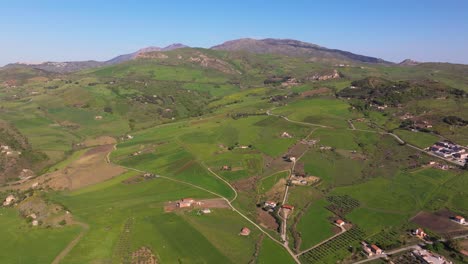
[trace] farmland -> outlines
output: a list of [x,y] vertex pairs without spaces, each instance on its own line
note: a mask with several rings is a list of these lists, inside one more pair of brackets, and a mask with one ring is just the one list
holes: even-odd
[[[445,84],[464,89],[465,78],[445,71],[442,65],[403,67],[360,64],[339,68],[326,63],[269,54],[246,56],[242,53],[189,48],[153,54],[154,58],[136,59],[125,63],[50,77],[35,71],[27,72],[47,79],[18,80],[18,89],[0,86],[1,119],[27,139],[32,157],[38,160],[32,178],[9,178],[1,188],[0,198],[4,200],[10,193],[20,200],[33,195],[48,204],[62,206],[72,220],[58,227],[32,226],[30,217],[13,206],[0,209],[0,222],[2,243],[2,252],[18,252],[18,248],[32,248],[20,254],[0,254],[0,263],[29,263],[39,255],[39,262],[48,263],[59,257],[60,263],[129,263],[133,256],[146,252],[162,263],[346,263],[361,258],[359,243],[363,240],[377,243],[385,249],[397,247],[409,241],[407,235],[409,229],[426,222],[413,219],[422,211],[430,215],[443,209],[462,215],[468,215],[467,172],[456,166],[443,170],[426,166],[434,158],[396,140],[388,133],[395,133],[409,144],[423,148],[443,138],[465,142],[465,127],[443,123],[448,111],[437,112],[436,98],[403,98],[401,105],[377,109],[364,99],[344,97],[352,82],[364,83],[369,75],[396,82],[429,77],[426,66],[439,72],[432,77]],[[433,132],[413,132],[400,126],[405,112],[433,122]],[[203,204],[179,209],[176,204],[186,197],[199,202],[215,199],[224,205],[210,208],[209,213],[202,213]],[[447,92],[444,98],[449,109],[464,109],[466,99]],[[320,81],[308,78],[317,71],[340,70],[341,78]],[[285,219],[280,212],[283,202],[291,206]],[[18,70],[6,76],[22,79],[26,73]],[[274,208],[262,208],[266,200],[278,203]],[[333,223],[342,218],[347,224],[341,229]],[[426,224],[428,231],[444,233],[431,225]],[[278,228],[286,219],[284,238]],[[318,179],[305,185],[299,180]],[[247,235],[239,235],[245,226],[249,231]],[[174,206],[171,210],[164,210],[167,204]],[[384,92],[380,100],[389,99]]]

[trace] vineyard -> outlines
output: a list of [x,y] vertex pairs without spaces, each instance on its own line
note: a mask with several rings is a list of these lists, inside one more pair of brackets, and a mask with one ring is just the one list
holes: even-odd
[[399,228],[394,228],[386,230],[383,230],[376,234],[370,237],[366,240],[368,243],[380,245],[379,246],[384,249],[387,250],[399,247],[403,245],[405,241],[405,240],[409,238],[405,236],[407,236],[403,230],[409,229],[409,225],[405,225],[401,226],[397,227]]
[[300,256],[301,263],[332,263],[336,262],[336,260],[345,258],[346,256],[350,254],[348,248],[357,246],[360,241],[364,239],[365,233],[361,229],[357,227],[353,227],[348,231],[339,236],[320,245],[308,251]]
[[132,260],[131,249],[131,242],[130,240],[132,228],[134,223],[134,219],[133,218],[129,218],[125,223],[122,231],[117,242],[117,244],[114,250],[113,261],[113,262],[118,263],[124,263],[124,264],[128,263],[130,264]]
[[360,206],[360,202],[357,200],[347,195],[339,195],[335,196],[327,196],[327,201],[331,204],[326,208],[331,211],[337,215],[344,218],[345,215],[349,213],[354,209]]

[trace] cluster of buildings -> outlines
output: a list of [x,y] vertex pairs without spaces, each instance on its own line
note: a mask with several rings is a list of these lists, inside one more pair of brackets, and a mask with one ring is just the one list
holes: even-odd
[[388,105],[384,104],[383,105],[375,104],[372,103],[368,106],[373,107],[378,110],[385,110],[387,107],[388,109]]
[[0,153],[8,156],[15,155],[21,155],[21,152],[20,151],[16,151],[12,149],[11,148],[10,146],[6,145],[0,145]]
[[376,245],[374,244],[368,244],[367,242],[363,241],[361,243],[364,253],[369,257],[371,257],[375,255],[380,255],[384,254],[384,251]]
[[433,167],[436,168],[443,170],[447,170],[453,168],[453,167],[446,164],[442,164],[435,161],[430,161],[427,166]]
[[462,146],[449,141],[439,141],[432,145],[428,150],[434,154],[441,157],[448,159],[452,159],[455,160],[462,165],[464,165],[468,157],[468,153],[465,147]]
[[452,264],[452,262],[446,259],[442,256],[438,255],[427,250],[421,249],[417,249],[412,252],[414,256],[415,256],[424,263],[431,264]]
[[286,138],[292,138],[292,135],[291,135],[287,132],[286,131],[282,133],[281,136],[281,137]]
[[179,208],[188,208],[192,206],[193,205],[197,204],[199,202],[197,202],[192,198],[182,198],[181,200],[176,203],[176,207]]
[[303,139],[299,142],[301,142],[301,144],[312,146],[313,146],[319,142],[319,140],[317,139],[313,139],[309,140],[305,139]]

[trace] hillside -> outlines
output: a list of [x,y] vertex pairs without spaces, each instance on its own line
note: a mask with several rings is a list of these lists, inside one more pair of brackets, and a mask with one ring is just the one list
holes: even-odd
[[[278,53],[177,47],[166,50],[152,47],[120,58],[120,62],[70,73],[57,73],[31,67],[7,67],[0,70],[0,144],[8,147],[0,157],[0,202],[8,202],[1,208],[0,227],[2,250],[14,253],[0,255],[0,263],[130,263],[144,260],[148,263],[346,263],[364,260],[360,244],[362,240],[378,245],[387,252],[404,246],[422,242],[407,232],[421,226],[432,236],[449,237],[468,234],[468,229],[449,219],[456,214],[468,216],[467,174],[459,160],[433,155],[425,150],[439,140],[447,140],[463,146],[468,145],[468,78],[466,65],[423,63],[411,66],[362,62],[336,63],[335,59],[311,61],[307,50],[323,48],[310,44],[299,44],[300,54],[286,55]],[[447,257],[461,259],[462,255],[452,250]],[[339,218],[346,223],[338,226]]]
[[219,50],[238,51],[245,51],[253,53],[268,54],[278,54],[299,57],[306,57],[312,61],[341,62],[379,63],[390,63],[381,59],[372,57],[355,54],[350,52],[322,47],[314,44],[288,39],[263,39],[259,40],[247,38],[228,41],[222,44],[211,47],[211,49]]

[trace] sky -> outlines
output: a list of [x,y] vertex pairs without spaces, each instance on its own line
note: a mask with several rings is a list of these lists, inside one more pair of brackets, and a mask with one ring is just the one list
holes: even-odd
[[200,0],[141,1],[71,0],[0,0],[0,65],[15,62],[69,61],[78,60],[107,60],[118,55],[130,53],[147,46],[164,46],[174,43],[182,43],[190,46],[207,48],[236,38],[289,38],[317,44],[325,47],[339,49],[396,62],[409,58],[419,61],[437,61],[468,64],[468,0],[404,0],[305,1],[245,0],[228,1]]

